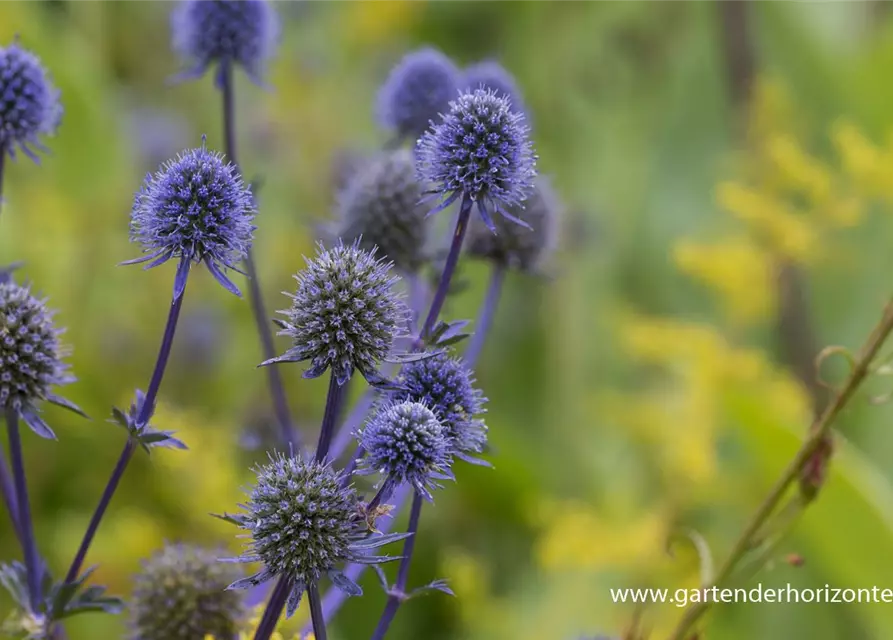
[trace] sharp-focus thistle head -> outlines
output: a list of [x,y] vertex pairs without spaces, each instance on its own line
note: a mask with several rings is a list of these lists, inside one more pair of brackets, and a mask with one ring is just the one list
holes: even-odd
[[271,3],[264,0],[182,0],[171,14],[173,47],[190,68],[184,77],[197,77],[204,73],[211,64],[224,62],[241,65],[255,82],[261,83],[266,63],[273,53],[279,34],[279,24],[278,17]]
[[430,122],[448,109],[451,101],[457,94],[461,74],[451,60],[442,53],[430,48],[425,48],[406,55],[393,69],[378,93],[378,114],[381,124],[401,138],[416,139],[426,130]]
[[400,401],[386,404],[376,410],[358,435],[358,439],[365,451],[361,473],[380,473],[385,476],[384,485],[380,490],[384,500],[389,497],[394,488],[404,483],[409,483],[427,500],[432,500],[431,490],[439,487],[437,480],[452,478],[449,470],[451,447],[448,430],[444,427],[431,410],[422,403],[410,401]]
[[32,147],[39,150],[44,150],[38,136],[54,134],[61,120],[62,108],[59,99],[59,92],[50,82],[48,74],[36,56],[14,43],[0,50],[0,153],[7,153],[13,156],[17,147],[37,163],[38,159]]
[[389,264],[377,258],[374,253],[361,249],[356,242],[347,246],[340,242],[334,247],[326,250],[320,243],[316,258],[307,259],[307,267],[295,276],[298,284],[291,309],[279,312],[287,317],[286,321],[277,320],[281,335],[288,335],[293,341],[293,346],[283,355],[263,363],[310,361],[310,367],[303,373],[306,378],[319,377],[330,367],[339,384],[345,384],[356,368],[373,386],[387,383],[377,371],[379,362],[387,358],[396,337],[404,332],[408,313],[393,286],[400,279],[390,273]]
[[275,454],[268,464],[257,469],[257,483],[244,506],[246,513],[238,518],[241,526],[249,531],[251,537],[250,548],[237,562],[263,562],[261,572],[231,584],[232,589],[252,588],[275,577],[288,577],[293,585],[287,604],[287,615],[291,616],[297,607],[304,589],[328,574],[335,586],[349,595],[361,595],[361,589],[337,568],[346,562],[376,564],[392,559],[374,555],[369,552],[383,545],[403,538],[406,534],[370,536],[363,522],[354,489],[346,484],[344,474],[322,463]]
[[487,427],[479,415],[485,412],[483,406],[487,400],[475,386],[473,374],[461,361],[444,354],[439,355],[407,364],[402,369],[398,381],[403,388],[391,393],[392,402],[409,401],[422,403],[432,411],[443,426],[450,445],[451,453],[462,459],[473,462],[480,462],[474,455],[483,452],[487,439]]
[[52,321],[53,313],[46,308],[45,302],[32,296],[29,290],[12,282],[0,283],[0,412],[13,411],[22,418],[35,433],[46,438],[55,438],[53,432],[38,415],[37,403],[44,400],[81,414],[80,409],[67,400],[52,393],[52,387],[73,382],[74,378],[68,372],[68,367],[62,360],[68,351],[60,345],[59,336],[63,331],[56,328]]
[[400,270],[406,273],[414,272],[424,263],[429,226],[426,216],[427,210],[420,202],[423,190],[416,176],[412,153],[406,150],[381,153],[354,176],[339,198],[339,221],[337,235],[346,242],[358,241],[359,247],[370,250],[376,247]]
[[462,95],[450,104],[450,110],[439,123],[432,125],[419,141],[417,169],[421,180],[434,186],[434,192],[440,194],[443,200],[434,211],[443,209],[461,196],[475,203],[485,223],[496,233],[490,214],[491,209],[521,225],[526,223],[512,216],[506,209],[520,204],[527,198],[535,175],[535,156],[532,151],[523,115],[511,109],[508,98],[499,96],[491,90],[480,89]]
[[175,299],[182,295],[191,262],[203,261],[216,280],[232,293],[240,295],[238,288],[224,274],[224,268],[237,269],[236,264],[244,258],[251,244],[254,227],[252,221],[256,211],[253,197],[235,165],[226,162],[221,154],[208,151],[204,146],[188,150],[162,166],[157,173],[148,175],[133,204],[131,223],[131,240],[142,244],[145,256],[125,263],[130,264],[150,261],[146,268],[155,267],[173,258],[180,260],[174,288]]
[[234,638],[247,613],[242,594],[226,589],[243,575],[239,567],[219,561],[220,553],[187,545],[176,544],[167,546],[144,562],[142,570],[135,578],[133,595],[130,606],[130,637],[134,640],[205,640],[209,635],[218,638]]
[[464,69],[462,78],[461,89],[466,92],[472,92],[478,89],[484,89],[494,91],[498,96],[507,97],[512,111],[527,113],[521,98],[521,93],[513,76],[501,65],[497,61],[487,60],[469,66]]
[[502,265],[524,271],[533,271],[554,247],[556,242],[560,205],[557,197],[548,181],[540,176],[536,181],[533,191],[523,207],[515,206],[509,212],[528,223],[531,228],[526,228],[502,219],[494,220],[498,231],[495,235],[481,221],[475,220],[470,225],[466,247],[469,254],[476,257],[491,260]]

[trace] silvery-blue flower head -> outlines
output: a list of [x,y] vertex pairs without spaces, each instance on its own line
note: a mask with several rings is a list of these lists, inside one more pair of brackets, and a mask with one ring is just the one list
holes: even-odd
[[358,435],[358,439],[365,451],[360,473],[380,473],[386,478],[380,491],[386,500],[394,488],[405,483],[410,483],[418,493],[428,500],[432,500],[431,490],[439,487],[438,480],[452,477],[449,470],[450,464],[451,443],[448,432],[431,410],[422,403],[411,401],[401,401],[384,404],[375,411]]
[[334,470],[329,465],[296,457],[287,457],[277,453],[271,457],[270,463],[257,469],[257,482],[244,506],[245,513],[236,519],[251,535],[248,552],[235,560],[241,562],[260,562],[264,565],[259,573],[231,584],[232,589],[252,588],[275,577],[285,577],[291,580],[292,586],[287,605],[287,615],[291,616],[297,607],[303,591],[328,574],[334,585],[349,595],[361,595],[361,588],[342,573],[338,567],[346,563],[378,564],[392,559],[369,553],[374,549],[405,537],[405,534],[370,535],[364,523],[354,489],[346,483],[343,472]]
[[169,544],[143,563],[141,572],[135,576],[133,594],[130,604],[130,637],[134,640],[202,640],[210,636],[217,638],[235,638],[247,612],[242,594],[226,589],[243,574],[239,567],[219,561],[220,553],[190,545]]
[[434,186],[434,192],[440,194],[442,201],[434,211],[443,209],[461,196],[475,203],[485,223],[496,233],[490,211],[495,211],[521,225],[526,223],[510,215],[507,209],[520,204],[528,197],[536,173],[535,166],[536,158],[532,151],[523,114],[511,109],[508,98],[498,95],[491,90],[478,89],[471,93],[462,94],[450,104],[450,109],[439,123],[433,123],[419,140],[417,168],[421,180]]
[[188,77],[197,77],[204,73],[211,64],[223,62],[241,65],[253,81],[261,83],[266,62],[271,57],[279,36],[279,23],[277,14],[271,3],[265,0],[182,0],[171,14],[173,47],[190,68],[184,75]]
[[521,98],[521,93],[513,76],[504,67],[494,60],[485,60],[466,67],[463,72],[461,89],[466,92],[472,92],[477,89],[484,89],[491,90],[499,96],[507,97],[512,111],[527,113]]
[[451,100],[457,96],[460,73],[452,61],[444,54],[431,48],[425,48],[408,54],[394,67],[379,91],[377,102],[378,117],[383,127],[392,131],[401,138],[417,139],[428,127],[430,121],[447,111]]
[[369,250],[375,247],[403,273],[416,272],[427,257],[426,248],[430,223],[426,216],[427,210],[421,201],[423,189],[416,176],[412,152],[403,149],[381,153],[356,172],[345,189],[340,192],[338,200],[339,219],[336,231],[337,236],[346,242],[358,241],[360,247]]
[[316,258],[306,259],[307,267],[296,275],[297,287],[291,308],[280,312],[286,316],[286,321],[277,320],[281,334],[292,338],[293,346],[283,355],[263,363],[310,361],[310,367],[303,373],[306,378],[319,377],[330,367],[339,384],[347,383],[356,368],[373,386],[387,383],[377,371],[380,361],[387,359],[396,337],[404,333],[408,311],[393,286],[400,279],[391,273],[390,264],[376,257],[375,252],[361,249],[357,243],[347,244],[340,242],[329,250],[319,244]]
[[533,191],[523,206],[515,206],[509,211],[529,224],[530,228],[520,226],[501,218],[494,221],[499,233],[494,234],[480,220],[474,220],[470,223],[466,244],[468,255],[489,260],[504,266],[527,272],[534,271],[556,244],[560,206],[558,199],[548,180],[541,176],[536,179]]
[[485,412],[484,406],[486,399],[480,390],[474,387],[473,373],[458,359],[443,353],[404,365],[397,380],[401,387],[390,395],[391,402],[409,401],[422,403],[433,412],[445,429],[445,433],[450,443],[451,453],[462,459],[473,462],[481,462],[474,456],[483,452],[487,439],[487,427],[479,416]]
[[224,274],[225,268],[237,269],[236,264],[244,258],[251,244],[254,228],[252,221],[256,211],[253,197],[234,164],[226,162],[221,154],[208,151],[204,146],[188,150],[162,166],[157,173],[148,175],[133,204],[131,222],[131,241],[141,243],[145,256],[123,264],[149,262],[146,268],[155,267],[173,258],[179,259],[179,264],[174,289],[175,299],[182,295],[191,263],[204,262],[215,279],[229,291],[239,296],[239,290]]
[[53,393],[52,388],[73,382],[75,378],[68,373],[68,366],[62,359],[69,351],[60,344],[59,337],[62,331],[55,326],[52,319],[53,313],[47,309],[45,302],[32,296],[28,288],[8,281],[0,284],[0,414],[12,410],[22,418],[35,433],[46,438],[55,438],[54,433],[38,414],[37,404],[44,400],[80,414],[81,410],[69,401]]
[[0,153],[7,153],[13,156],[17,147],[36,162],[39,161],[33,149],[45,150],[39,140],[40,135],[53,135],[58,127],[62,117],[62,107],[59,100],[59,92],[51,83],[47,72],[36,56],[14,42],[8,46],[0,49]]

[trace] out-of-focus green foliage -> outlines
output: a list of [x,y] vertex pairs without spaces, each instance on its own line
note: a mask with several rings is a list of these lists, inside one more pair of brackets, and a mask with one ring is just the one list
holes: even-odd
[[[269,310],[285,307],[292,276],[312,249],[316,227],[332,217],[333,158],[345,148],[375,149],[385,138],[374,126],[373,95],[391,65],[408,49],[432,43],[463,64],[494,55],[516,75],[530,109],[539,162],[568,206],[551,284],[512,275],[477,376],[488,397],[495,470],[465,468],[424,515],[411,583],[449,578],[459,598],[432,596],[407,603],[394,623],[393,638],[558,639],[623,629],[636,611],[611,603],[608,587],[696,585],[699,560],[679,532],[697,529],[720,560],[745,520],[797,447],[809,421],[809,396],[782,364],[776,269],[779,259],[796,264],[808,281],[808,311],[820,342],[858,346],[879,315],[893,271],[893,149],[888,142],[893,128],[893,22],[873,3],[751,3],[751,28],[761,76],[748,114],[728,99],[717,8],[713,3],[405,2],[280,3],[285,37],[264,91],[239,76],[236,90],[241,161],[248,178],[263,177],[255,248]],[[121,432],[103,419],[148,380],[167,308],[172,270],[114,266],[137,254],[126,238],[129,208],[142,176],[166,157],[208,135],[209,147],[221,147],[220,101],[210,79],[173,86],[166,81],[179,67],[168,46],[167,3],[0,2],[0,44],[18,35],[50,68],[66,106],[63,124],[40,168],[23,159],[7,165],[0,229],[0,263],[23,260],[22,274],[57,307],[80,381],[66,394],[95,418],[89,422],[47,409],[60,441],[25,441],[39,545],[56,573],[66,568],[123,443]],[[234,509],[261,453],[241,448],[247,428],[266,428],[271,419],[257,341],[247,303],[226,295],[199,271],[191,283],[156,424],[176,431],[191,449],[140,455],[125,478],[88,558],[98,580],[126,597],[139,562],[168,540],[239,546],[233,528],[206,514]],[[779,562],[754,580],[769,586],[892,588],[893,440],[889,406],[870,406],[862,395],[841,418],[837,455],[823,494],[780,549],[806,558],[801,568]],[[881,604],[727,604],[711,617],[707,638],[893,638],[893,609]],[[342,638],[366,638],[385,601],[374,580],[366,577],[366,596],[347,603],[331,635]],[[295,416],[313,438],[322,410],[326,382],[300,380],[300,367],[282,367]],[[120,637],[124,619],[87,615],[69,626],[71,639]],[[474,317],[485,286],[485,268],[467,266],[472,286],[448,306],[450,317]],[[659,638],[681,611],[668,604],[645,612]],[[19,554],[5,518],[0,523],[0,557]],[[872,394],[889,390],[881,378],[868,383]]]

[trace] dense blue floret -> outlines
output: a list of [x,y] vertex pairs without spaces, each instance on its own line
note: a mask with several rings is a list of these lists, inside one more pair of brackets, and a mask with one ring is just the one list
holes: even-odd
[[514,78],[504,67],[494,60],[485,60],[466,67],[463,72],[462,91],[469,92],[483,88],[494,92],[498,95],[508,98],[511,109],[518,112],[526,112],[520,91]]
[[362,473],[380,473],[386,478],[380,492],[386,501],[395,487],[410,482],[417,492],[430,501],[432,489],[439,487],[437,480],[453,477],[449,473],[451,444],[447,430],[440,422],[432,411],[423,404],[411,400],[386,404],[375,411],[358,436],[365,453],[361,469]]
[[0,48],[0,153],[4,152],[13,156],[17,147],[36,162],[38,158],[32,148],[43,150],[38,136],[54,134],[61,120],[62,108],[59,99],[59,91],[51,84],[46,71],[37,57],[14,42],[5,48]]
[[276,322],[281,328],[280,334],[292,338],[293,346],[283,355],[263,363],[311,361],[303,376],[308,378],[319,377],[330,367],[339,384],[347,383],[354,369],[358,370],[370,384],[386,384],[377,370],[379,362],[387,358],[397,336],[403,334],[407,319],[407,310],[393,287],[399,279],[391,273],[389,264],[377,258],[374,252],[360,249],[357,243],[346,245],[340,242],[334,247],[326,250],[320,243],[316,258],[307,259],[307,267],[295,276],[298,284],[291,309],[282,311],[288,320]]
[[491,209],[519,224],[526,226],[524,222],[511,215],[506,209],[520,204],[528,197],[535,174],[535,157],[532,151],[523,114],[511,110],[508,98],[498,96],[491,90],[478,89],[471,93],[465,93],[451,103],[450,110],[439,123],[432,125],[419,141],[417,170],[422,181],[434,184],[434,192],[440,194],[442,201],[435,211],[444,208],[461,196],[474,202],[487,226],[496,232],[490,214]]
[[378,116],[382,125],[402,138],[416,139],[428,128],[429,122],[448,110],[450,103],[457,95],[460,73],[451,60],[442,53],[430,48],[425,48],[406,55],[393,69],[378,93]]
[[259,573],[233,583],[231,589],[251,588],[276,577],[287,577],[292,583],[286,614],[290,617],[297,607],[303,591],[328,574],[334,585],[349,595],[361,595],[361,588],[336,568],[345,563],[377,564],[393,559],[370,553],[382,545],[404,538],[405,534],[378,535],[370,536],[362,517],[355,491],[345,480],[344,474],[322,463],[305,461],[302,457],[290,457],[275,453],[268,464],[257,469],[257,483],[251,492],[243,516],[234,517],[251,535],[250,549],[235,561],[248,563],[263,562],[263,567]]
[[212,63],[226,61],[241,65],[255,82],[261,83],[265,64],[271,56],[279,35],[279,21],[273,6],[265,0],[182,0],[172,13],[171,22],[174,49],[179,53],[190,68],[185,75],[189,77],[199,77]]
[[146,268],[157,266],[173,258],[181,260],[175,285],[175,298],[182,294],[190,263],[204,261],[212,275],[228,290],[239,296],[238,288],[222,273],[225,268],[237,269],[236,264],[246,256],[252,240],[255,206],[252,194],[234,165],[226,162],[221,154],[210,152],[204,146],[186,151],[167,163],[155,175],[148,175],[133,204],[131,223],[131,240],[142,244],[145,256],[125,263],[130,264],[150,261]]
[[473,462],[479,462],[474,456],[483,452],[487,439],[487,427],[479,415],[485,412],[484,406],[486,399],[475,386],[472,372],[459,360],[443,353],[433,357],[410,363],[403,367],[398,381],[403,388],[391,393],[392,402],[409,401],[422,403],[432,411],[446,430],[446,435],[450,442],[451,453],[463,459]]
[[67,400],[52,393],[52,387],[71,383],[76,379],[68,373],[68,366],[62,360],[68,350],[60,345],[59,336],[63,331],[54,326],[52,319],[53,313],[46,308],[45,302],[32,296],[29,289],[8,281],[0,284],[0,415],[9,410],[16,412],[36,434],[46,438],[55,438],[53,432],[38,414],[37,403],[44,400],[80,414],[80,409]]

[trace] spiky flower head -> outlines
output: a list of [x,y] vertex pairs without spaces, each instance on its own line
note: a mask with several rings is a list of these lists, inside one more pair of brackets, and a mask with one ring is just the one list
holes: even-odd
[[434,192],[440,194],[442,200],[435,211],[445,208],[460,196],[476,204],[484,222],[496,233],[490,212],[494,211],[523,226],[524,222],[511,215],[507,209],[523,202],[528,196],[535,174],[535,156],[532,151],[523,114],[511,109],[508,98],[498,95],[491,90],[478,89],[471,93],[466,93],[450,103],[450,110],[439,123],[433,123],[418,142],[418,158],[417,169],[421,180],[434,186]]
[[500,64],[493,60],[485,60],[466,67],[463,72],[462,90],[468,92],[483,88],[494,92],[498,95],[508,98],[510,106],[513,111],[526,112],[515,78]]
[[484,406],[486,399],[480,390],[474,387],[473,373],[460,360],[444,353],[407,364],[402,369],[397,381],[403,387],[391,393],[392,402],[409,401],[422,403],[432,411],[445,429],[445,434],[449,440],[451,453],[464,460],[479,463],[475,455],[483,452],[487,438],[487,427],[479,415],[485,412]]
[[303,591],[327,574],[332,580],[334,585],[349,595],[361,595],[361,589],[337,568],[346,562],[376,564],[392,559],[369,554],[370,550],[403,538],[405,534],[370,536],[363,522],[355,491],[346,481],[344,474],[323,463],[277,454],[271,456],[269,464],[257,468],[257,482],[244,506],[246,513],[236,519],[251,534],[250,549],[237,562],[262,562],[264,566],[259,573],[233,583],[231,589],[251,588],[276,577],[287,577],[293,584],[287,605],[287,615],[291,616],[297,607]]
[[219,562],[220,553],[194,546],[181,544],[169,544],[143,563],[142,571],[134,578],[134,589],[130,607],[130,637],[134,640],[204,640],[209,635],[220,638],[233,638],[247,615],[243,595],[226,588],[243,575],[238,566]]
[[237,269],[236,265],[248,252],[255,227],[251,224],[256,211],[253,197],[235,165],[227,162],[221,154],[208,151],[203,141],[202,147],[185,151],[162,166],[157,173],[148,175],[133,204],[131,222],[131,241],[142,244],[144,256],[123,264],[150,262],[145,268],[153,268],[175,257],[180,260],[174,287],[175,299],[182,295],[191,263],[203,261],[214,278],[230,292],[240,296],[239,290],[224,273],[225,268]]
[[386,478],[380,492],[384,500],[389,497],[395,487],[409,482],[417,492],[428,500],[432,500],[431,490],[439,487],[437,480],[453,478],[449,470],[451,443],[448,432],[431,410],[422,403],[411,401],[401,401],[386,404],[376,410],[357,436],[366,453],[362,463],[361,473],[380,473]]
[[511,213],[523,219],[532,228],[525,228],[502,219],[496,220],[497,234],[492,233],[481,221],[475,220],[470,224],[466,246],[469,254],[476,257],[490,260],[509,267],[525,271],[533,271],[554,247],[556,239],[560,205],[557,197],[548,181],[542,177],[538,177],[535,183],[533,192],[523,206],[512,207]]
[[402,335],[407,319],[407,310],[393,287],[399,279],[390,272],[390,264],[376,257],[375,252],[361,249],[357,242],[347,245],[339,241],[332,249],[326,249],[319,243],[316,258],[306,259],[307,267],[296,275],[297,287],[291,308],[280,312],[286,316],[287,321],[277,320],[281,335],[288,335],[294,344],[285,354],[261,364],[310,360],[310,366],[303,374],[305,378],[316,378],[330,368],[340,385],[346,384],[355,368],[374,386],[388,383],[376,370],[380,361],[387,359],[396,337]]
[[0,284],[0,414],[11,410],[21,417],[35,433],[46,438],[55,438],[54,433],[38,414],[37,403],[44,400],[82,414],[79,408],[69,401],[53,393],[52,387],[71,383],[76,379],[68,373],[68,365],[61,360],[69,353],[60,343],[59,337],[62,332],[52,322],[53,312],[47,309],[45,302],[32,296],[29,289],[9,281]]
[[212,63],[240,64],[254,82],[261,83],[265,65],[272,55],[280,32],[278,16],[271,3],[265,0],[181,0],[171,15],[173,48],[190,68],[183,76],[188,78],[201,76]]
[[17,147],[37,163],[38,159],[33,149],[45,150],[39,140],[40,135],[53,135],[60,123],[63,110],[59,100],[59,91],[51,84],[48,73],[36,56],[14,42],[8,46],[0,49],[0,153],[9,153],[13,158]]
[[452,61],[444,54],[432,48],[424,48],[408,54],[393,68],[378,94],[378,116],[382,125],[402,138],[416,139],[427,129],[429,122],[448,109],[451,101],[457,95],[460,73]]
[[376,247],[403,272],[415,272],[424,262],[429,227],[426,208],[420,203],[423,189],[416,176],[413,155],[408,149],[381,153],[354,176],[347,188],[339,194],[339,220],[337,235],[346,242],[358,241],[359,247],[370,250]]

